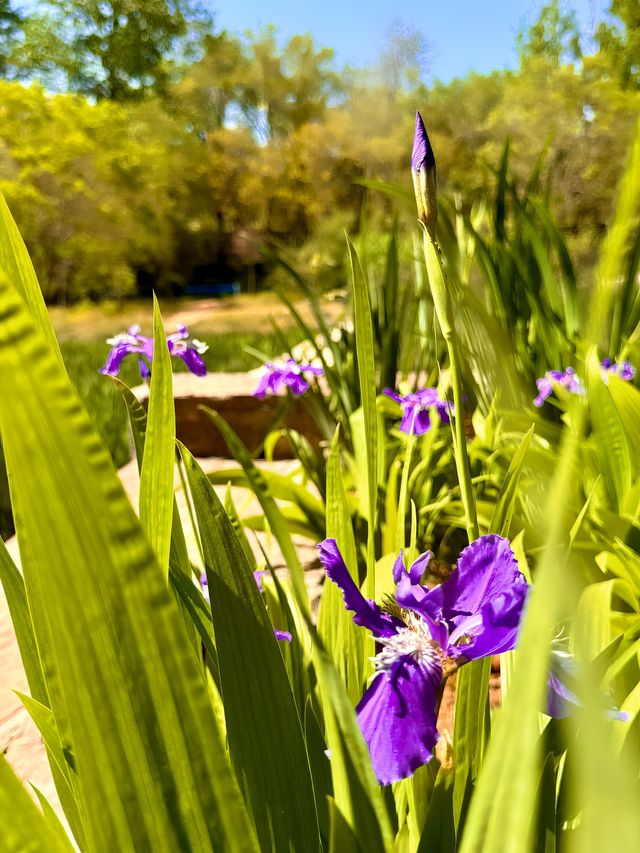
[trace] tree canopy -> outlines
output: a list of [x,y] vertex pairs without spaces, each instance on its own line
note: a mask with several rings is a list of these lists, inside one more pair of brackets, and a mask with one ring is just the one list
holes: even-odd
[[[405,186],[415,107],[423,110],[437,155],[440,188],[458,193],[469,206],[490,187],[506,138],[510,139],[514,177],[526,180],[536,157],[541,156],[541,181],[578,258],[587,267],[610,216],[614,191],[640,107],[637,3],[613,0],[610,13],[596,31],[595,49],[588,55],[570,8],[553,0],[520,38],[521,68],[428,85],[423,81],[427,45],[422,34],[399,23],[392,27],[376,69],[338,69],[331,51],[316,45],[308,34],[282,40],[272,27],[238,36],[218,31],[196,3],[159,0],[144,3],[47,0],[39,16],[26,22],[9,2],[0,3],[0,29],[7,34],[0,56],[0,184],[24,233],[48,300],[126,296],[142,285],[175,289],[197,274],[242,275],[259,260],[257,245],[266,241],[329,286],[340,283],[343,229],[357,230],[365,207],[371,230],[388,225],[395,211],[389,197],[363,188],[372,179]],[[267,264],[257,271],[269,281]]]

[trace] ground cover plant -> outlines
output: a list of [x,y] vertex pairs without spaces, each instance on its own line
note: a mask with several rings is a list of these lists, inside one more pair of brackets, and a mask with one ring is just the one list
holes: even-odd
[[[592,287],[578,288],[534,190],[523,200],[502,170],[497,211],[512,205],[496,235],[479,214],[437,208],[434,153],[419,116],[411,164],[418,207],[415,307],[390,323],[386,296],[398,265],[393,233],[382,278],[366,261],[366,248],[347,242],[354,323],[316,347],[318,377],[294,363],[266,369],[309,403],[329,434],[322,453],[314,457],[299,439],[300,472],[287,478],[262,473],[230,426],[210,412],[240,467],[222,476],[250,486],[261,504],[262,516],[244,519],[227,494],[223,502],[189,450],[175,441],[171,356],[159,308],[155,304],[149,406],[145,412],[125,383],[110,378],[127,407],[140,474],[139,514],[128,504],[110,457],[69,379],[32,267],[6,204],[0,208],[0,421],[23,571],[0,545],[0,571],[31,690],[24,703],[42,734],[69,830],[80,850],[511,851],[633,851],[639,848],[640,577],[638,420],[640,393],[624,363],[635,355],[634,312],[616,306],[636,303],[635,249],[640,215],[640,133],[632,149]],[[71,850],[70,836],[42,795],[36,805],[0,755],[0,817],[6,850]],[[316,540],[327,573],[318,614],[312,613],[292,530]],[[280,546],[289,574],[280,576],[248,546],[252,527],[267,528]],[[403,374],[392,336],[405,334],[403,316],[419,344],[417,362]],[[456,681],[454,731],[437,733],[436,719],[446,683]],[[489,711],[488,688],[492,655],[500,655],[503,707]],[[181,520],[172,490],[177,463],[190,497],[191,519]],[[198,566],[188,560],[185,535],[195,536],[201,556]],[[533,210],[544,227],[544,239],[530,223]],[[335,393],[322,403],[322,381]]]

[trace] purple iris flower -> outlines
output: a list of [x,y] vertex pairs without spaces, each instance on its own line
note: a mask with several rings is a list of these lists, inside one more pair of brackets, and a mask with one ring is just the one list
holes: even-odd
[[[572,393],[585,394],[584,386],[572,367],[568,367],[565,371],[553,370],[547,372],[543,378],[537,379],[538,395],[533,402],[536,407],[540,407],[553,391],[553,383],[555,382]],[[606,358],[601,362],[603,381],[608,381],[608,375],[614,375],[623,380],[628,381],[634,378],[636,371],[629,361],[613,363],[610,359]]]
[[302,374],[307,373],[317,376],[323,375],[323,369],[309,364],[300,364],[292,358],[288,358],[283,365],[269,362],[264,365],[264,371],[258,386],[253,395],[260,399],[265,398],[267,391],[277,394],[283,386],[289,387],[295,397],[305,393],[311,387]]
[[[552,650],[550,658],[550,671],[548,679],[547,707],[546,712],[550,717],[561,718],[570,716],[582,703],[570,686],[575,683],[578,676],[578,667],[573,657],[568,651],[558,648],[559,643],[556,639],[552,645]],[[601,697],[603,711],[608,719],[624,722],[629,721],[629,714],[616,708],[608,697]]]
[[374,659],[376,674],[356,709],[358,721],[369,750],[374,770],[381,784],[386,785],[406,777],[431,759],[438,736],[436,727],[438,698],[442,680],[468,661],[514,649],[528,588],[507,539],[491,534],[479,538],[462,551],[457,566],[446,581],[431,590],[420,583],[431,557],[430,553],[423,554],[406,570],[402,553],[394,564],[395,596],[384,609],[364,598],[351,577],[334,540],[329,538],[319,545],[320,558],[329,578],[341,588],[346,608],[354,612],[353,622],[372,631],[377,641],[377,653]]
[[[99,371],[105,375],[117,376],[123,359],[128,355],[133,354],[138,356],[139,369],[143,380],[147,380],[151,373],[150,366],[153,360],[153,338],[142,335],[140,325],[133,325],[125,332],[107,340],[111,348],[105,364]],[[187,327],[179,324],[176,332],[167,336],[167,346],[172,356],[176,356],[182,359],[190,371],[199,376],[206,375],[206,366],[201,356],[208,348],[207,344],[195,339],[189,339]]]
[[542,406],[546,399],[550,396],[553,391],[553,383],[555,382],[572,393],[577,394],[584,394],[584,388],[580,379],[576,376],[575,371],[572,367],[568,367],[565,371],[555,370],[548,371],[543,378],[536,380],[536,384],[539,392],[534,401],[534,405],[538,407]]
[[[210,604],[210,597],[206,572],[201,572],[199,580],[203,596],[207,603]],[[292,642],[292,636],[290,632],[286,631],[281,631],[275,628],[273,629],[276,639],[279,641]],[[254,578],[260,592],[261,593],[265,593],[262,585],[262,577],[267,574],[266,570],[257,570],[253,572]]]
[[403,414],[400,426],[400,431],[410,434],[420,435],[429,431],[431,427],[430,409],[435,408],[442,422],[448,424],[450,420],[449,414],[453,414],[453,404],[445,400],[440,399],[436,388],[430,387],[403,396],[390,389],[385,388],[383,393],[393,399],[401,405]]
[[636,371],[629,361],[619,362],[613,362],[607,358],[602,361],[602,366],[605,376],[609,374],[614,375],[623,380],[628,381],[634,378]]

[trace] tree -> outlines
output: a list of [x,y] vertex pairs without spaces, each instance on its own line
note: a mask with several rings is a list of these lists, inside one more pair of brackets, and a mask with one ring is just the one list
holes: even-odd
[[25,27],[25,38],[20,59],[24,76],[40,78],[51,88],[61,88],[103,99],[122,101],[140,99],[151,92],[164,92],[171,78],[172,68],[181,57],[191,54],[203,35],[210,27],[210,18],[194,0],[67,0],[45,0],[40,6],[39,12],[31,17]]
[[377,64],[382,83],[392,94],[404,90],[413,91],[419,86],[425,75],[429,50],[428,43],[424,35],[417,29],[405,23],[400,19],[395,19],[385,33],[385,44],[380,53]]
[[293,36],[281,51],[277,45],[275,28],[270,26],[258,34],[248,33],[246,45],[247,65],[245,78],[242,83],[238,106],[245,121],[259,139],[266,140],[287,135],[307,122],[321,119],[329,102],[341,94],[340,80],[333,67],[333,51],[326,48],[316,48],[310,35]]
[[607,22],[601,22],[596,32],[596,39],[605,60],[610,75],[619,81],[623,87],[640,88],[640,0],[612,0],[608,14],[614,18]]
[[203,57],[187,69],[182,80],[169,90],[167,98],[167,108],[177,115],[181,115],[187,125],[198,136],[203,139],[210,133],[223,127],[228,108],[240,99],[244,81],[247,73],[248,61],[238,40],[225,32],[206,36],[203,42]]
[[11,76],[15,73],[15,68],[12,59],[14,51],[18,42],[19,36],[22,31],[23,21],[22,15],[13,6],[11,0],[0,0],[0,77],[5,79]]
[[581,58],[580,32],[575,13],[558,0],[553,0],[544,5],[536,22],[527,29],[521,30],[517,38],[518,50],[522,63],[532,59],[543,60],[556,67]]

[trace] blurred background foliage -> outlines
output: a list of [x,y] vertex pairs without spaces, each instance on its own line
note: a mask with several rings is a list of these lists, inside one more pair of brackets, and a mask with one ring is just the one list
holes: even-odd
[[[268,287],[280,273],[259,251],[266,243],[324,290],[344,282],[343,228],[357,234],[365,209],[369,232],[389,230],[394,206],[388,195],[368,192],[361,182],[373,179],[406,186],[407,150],[415,107],[423,109],[438,158],[441,194],[459,194],[466,209],[492,193],[506,138],[510,139],[510,168],[515,181],[529,179],[532,159],[541,156],[539,182],[580,273],[589,273],[612,210],[613,196],[640,107],[640,15],[637,0],[612,0],[608,17],[597,28],[587,56],[575,17],[559,0],[544,5],[536,22],[518,35],[520,68],[425,85],[422,36],[409,28],[393,29],[374,69],[337,68],[331,49],[317,47],[307,34],[283,42],[272,27],[238,36],[216,30],[215,19],[199,4],[185,0],[110,1],[46,0],[27,16],[13,0],[0,0],[0,183],[30,251],[47,302],[61,304],[82,300],[119,299],[151,292],[179,295],[190,281],[239,279],[245,288]],[[399,229],[412,228],[410,208]]]

